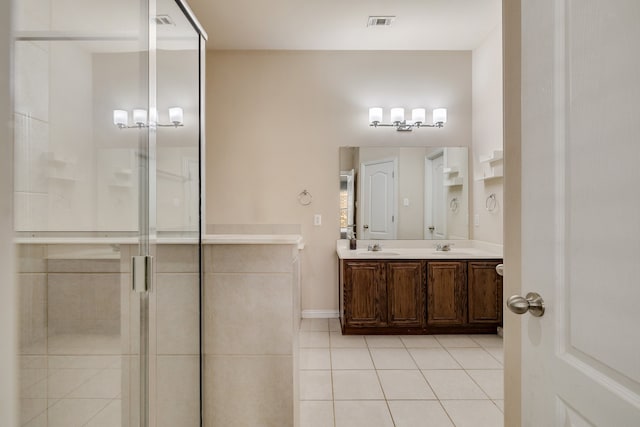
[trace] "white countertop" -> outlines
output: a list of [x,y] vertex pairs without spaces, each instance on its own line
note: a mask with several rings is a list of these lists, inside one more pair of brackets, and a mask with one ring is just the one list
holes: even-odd
[[[350,251],[347,240],[338,240],[336,249],[339,259],[439,259],[502,259],[502,246],[483,242],[464,240],[466,241],[438,241],[438,243],[448,243],[453,245],[450,251],[435,251],[436,241],[358,241],[358,249]],[[372,243],[379,243],[382,247],[380,251],[368,251],[367,246]]]

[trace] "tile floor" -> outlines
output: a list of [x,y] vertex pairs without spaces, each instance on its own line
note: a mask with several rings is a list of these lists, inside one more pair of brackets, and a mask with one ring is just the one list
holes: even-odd
[[502,338],[496,335],[378,336],[341,336],[338,319],[303,319],[300,332],[300,407],[301,427],[441,427],[503,427],[503,377]]

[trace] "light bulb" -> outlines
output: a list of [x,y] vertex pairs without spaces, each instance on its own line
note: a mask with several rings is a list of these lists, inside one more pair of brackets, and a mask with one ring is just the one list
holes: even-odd
[[128,112],[124,110],[113,110],[113,120],[114,124],[121,128],[123,127],[127,127],[128,125]]
[[433,120],[434,124],[445,124],[447,121],[447,109],[445,108],[438,108],[433,110]]
[[147,123],[147,111],[143,109],[134,109],[133,112],[133,119],[134,123],[138,126],[145,126]]
[[369,109],[369,123],[372,124],[377,124],[381,122],[382,122],[383,110],[382,108],[378,107],[373,107]]
[[404,120],[404,108],[392,108],[391,111],[391,121],[392,123],[396,123],[403,122]]
[[169,118],[170,122],[176,126],[182,125],[183,123],[183,109],[180,107],[172,107],[170,108],[169,109]]
[[412,110],[412,121],[417,124],[421,124],[425,122],[426,112],[427,111],[423,108],[416,108]]

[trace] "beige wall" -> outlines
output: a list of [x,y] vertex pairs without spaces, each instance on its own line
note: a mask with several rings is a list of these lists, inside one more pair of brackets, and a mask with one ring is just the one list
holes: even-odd
[[17,396],[16,377],[17,368],[16,357],[17,348],[16,293],[14,277],[14,260],[12,239],[13,235],[13,211],[12,204],[13,182],[13,172],[12,163],[13,155],[12,132],[8,124],[12,122],[11,115],[12,104],[11,91],[11,33],[12,1],[2,1],[0,5],[0,187],[0,343],[0,379],[0,412],[3,425],[9,427],[17,425],[17,409],[16,400]]
[[[339,169],[338,146],[468,146],[471,140],[471,52],[366,52],[210,51],[207,55],[207,143],[206,224],[301,224],[306,246],[302,254],[302,309],[337,310],[337,269],[335,243],[339,236]],[[422,129],[409,133],[399,133],[387,128],[376,129],[368,127],[368,108],[376,105],[388,108],[399,105],[407,109],[423,106],[429,110],[441,106],[448,107],[448,123],[444,129]],[[296,197],[305,188],[313,195],[313,203],[302,207]],[[313,214],[322,214],[322,226],[313,226]]]
[[[502,35],[501,26],[497,26],[488,36],[473,52],[473,65],[472,69],[473,89],[473,136],[472,159],[474,181],[471,183],[473,187],[473,210],[471,214],[471,223],[474,224],[473,215],[479,215],[479,226],[472,225],[472,239],[503,244],[503,210],[504,206],[503,189],[503,178],[475,181],[482,176],[484,172],[490,172],[490,167],[503,168],[502,161],[490,165],[486,164],[480,164],[478,160],[480,156],[487,155],[494,150],[503,150],[503,119],[502,44]],[[489,212],[486,208],[487,197],[493,192],[496,196],[497,204],[494,212]]]

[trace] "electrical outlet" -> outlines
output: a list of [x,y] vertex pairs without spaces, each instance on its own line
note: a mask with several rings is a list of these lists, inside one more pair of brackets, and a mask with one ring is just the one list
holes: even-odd
[[320,226],[322,222],[322,218],[321,214],[315,214],[314,216],[313,223],[314,221],[314,226]]
[[403,204],[406,208],[407,207],[411,204],[410,203],[408,198],[404,198],[403,200]]

